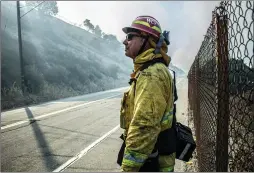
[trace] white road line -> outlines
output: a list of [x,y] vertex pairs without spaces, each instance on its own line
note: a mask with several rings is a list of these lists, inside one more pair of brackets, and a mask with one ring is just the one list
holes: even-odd
[[117,130],[120,126],[121,125],[118,125],[111,130],[95,141],[87,147],[77,154],[77,155],[70,159],[62,165],[53,171],[54,172],[61,172],[65,170],[67,168],[73,164],[85,155],[90,150],[95,146],[101,142],[107,137]]
[[[125,90],[129,87],[121,87],[123,88],[118,88],[110,90],[102,91],[94,93],[72,97],[60,99],[59,100],[55,100],[47,102],[41,104],[33,105],[30,107],[28,108],[31,108],[41,106],[57,103],[59,103],[69,101],[73,101],[72,99],[85,97],[87,96],[91,96],[93,95],[98,96],[98,94],[102,94],[106,93],[115,92],[123,90]],[[15,109],[12,110],[9,110],[1,112],[1,117],[8,116],[10,115],[6,115],[10,113],[12,114],[19,113],[25,110],[25,108],[23,107]]]
[[67,108],[57,111],[41,115],[42,116],[37,116],[37,117],[21,121],[1,127],[1,131],[2,130],[13,127],[19,125],[26,123],[32,120],[36,120],[40,119],[53,115],[74,109],[80,107],[93,103],[100,101],[101,101],[111,98],[121,95],[122,94],[118,94],[113,96],[112,96],[97,100],[82,104]]

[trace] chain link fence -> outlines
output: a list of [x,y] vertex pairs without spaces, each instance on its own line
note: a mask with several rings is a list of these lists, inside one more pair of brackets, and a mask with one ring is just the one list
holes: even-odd
[[198,170],[202,172],[223,171],[232,171],[236,172],[247,171],[254,171],[254,106],[253,102],[254,98],[254,37],[253,33],[254,29],[254,1],[224,1],[212,12],[212,20],[198,53],[191,67],[188,75],[189,87],[188,95],[189,99],[189,118],[193,119],[197,144],[197,150]]

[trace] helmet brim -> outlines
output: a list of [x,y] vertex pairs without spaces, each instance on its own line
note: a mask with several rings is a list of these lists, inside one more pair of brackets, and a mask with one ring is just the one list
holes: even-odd
[[125,27],[121,29],[123,30],[122,31],[126,34],[128,33],[128,28],[130,27]]
[[137,28],[133,27],[126,27],[122,28],[122,31],[126,34],[128,34],[130,32],[141,32],[141,30]]

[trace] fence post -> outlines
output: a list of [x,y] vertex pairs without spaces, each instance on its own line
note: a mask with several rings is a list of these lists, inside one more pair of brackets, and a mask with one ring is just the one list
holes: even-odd
[[216,17],[217,23],[216,21],[217,33],[217,41],[218,75],[218,96],[217,94],[218,100],[217,124],[216,149],[216,172],[228,172],[228,152],[229,130],[229,76],[228,69],[229,63],[228,54],[228,38],[227,19],[227,15],[223,14],[223,9],[220,8],[221,15],[216,13]]
[[[201,128],[200,125],[201,120],[200,111],[200,96],[199,81],[200,75],[199,70],[200,72],[199,65],[199,58],[196,58],[195,63],[195,87],[194,91],[195,98],[194,102],[195,106],[195,110],[196,126],[196,135],[197,147],[197,151],[199,156],[198,159],[198,163],[202,162],[201,161],[200,146],[201,145],[200,140],[200,132]],[[200,170],[200,164],[199,165],[199,172]]]

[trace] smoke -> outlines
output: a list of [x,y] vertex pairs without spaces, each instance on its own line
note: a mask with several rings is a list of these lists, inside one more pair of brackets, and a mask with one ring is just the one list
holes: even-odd
[[81,23],[86,19],[90,19],[92,23],[96,25],[98,24],[105,33],[115,34],[121,42],[125,36],[122,30],[122,28],[130,25],[135,18],[140,15],[150,15],[156,18],[160,23],[163,30],[170,30],[170,38],[171,44],[169,48],[169,55],[172,56],[172,63],[187,72],[193,61],[200,47],[207,29],[208,28],[212,18],[212,12],[219,3],[218,1],[165,1],[161,2],[155,1],[123,1],[119,2],[115,1],[80,1],[76,2],[58,1],[59,10],[59,14],[72,21],[77,23]]
[[136,17],[140,15],[150,15],[155,17],[159,19],[163,18],[165,23],[167,22],[163,16],[168,16],[167,11],[158,2],[152,1],[123,1],[119,2],[115,1],[82,1],[78,2],[58,1],[59,11],[59,15],[63,16],[68,19],[75,22],[80,23],[86,19],[90,19],[92,23],[96,25],[98,24],[104,32],[117,35],[118,39],[121,40],[126,36],[122,31],[123,26],[129,26]]
[[179,29],[175,31],[174,35],[179,35],[180,37],[179,39],[175,40],[177,47],[174,51],[172,57],[172,62],[177,66],[181,68],[187,72],[189,69],[195,57],[198,52],[207,30],[209,26],[212,19],[212,12],[219,3],[218,1],[205,1],[207,2],[201,1],[184,1],[183,8],[179,13],[182,14],[179,21],[180,25],[178,24]]

